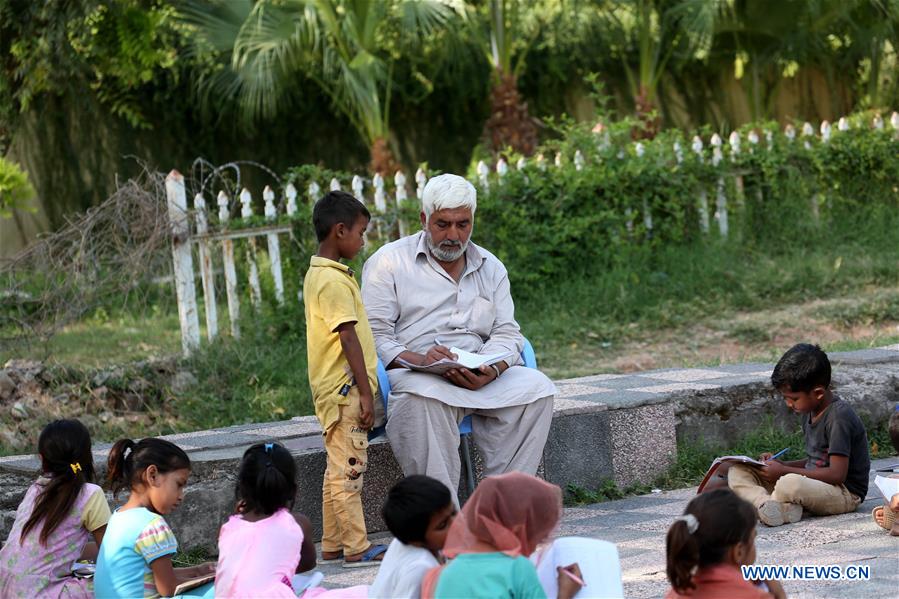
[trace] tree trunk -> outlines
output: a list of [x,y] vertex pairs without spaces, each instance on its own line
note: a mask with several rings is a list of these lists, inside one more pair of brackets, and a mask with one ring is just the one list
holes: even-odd
[[510,147],[515,151],[527,156],[531,155],[536,148],[538,139],[536,122],[529,114],[527,103],[521,99],[514,76],[497,70],[494,75],[494,85],[491,91],[491,114],[485,124],[485,136],[490,148],[494,153],[498,153]]
[[645,139],[652,140],[659,133],[661,126],[661,120],[656,111],[654,100],[651,99],[650,90],[642,85],[635,99],[635,111],[639,124],[639,128],[635,128],[632,132],[632,138],[635,140]]
[[372,144],[370,150],[370,159],[371,157],[370,168],[371,172],[381,174],[385,179],[389,176],[392,177],[400,167],[394,156],[390,148],[386,138],[376,138]]

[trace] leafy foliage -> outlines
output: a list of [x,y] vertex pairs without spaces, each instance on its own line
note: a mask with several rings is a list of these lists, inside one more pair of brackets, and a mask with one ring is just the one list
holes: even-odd
[[182,18],[229,63],[210,84],[236,91],[245,114],[251,119],[277,114],[289,92],[297,92],[290,82],[298,73],[307,76],[329,97],[334,107],[349,121],[372,150],[373,167],[378,172],[392,172],[396,169],[388,152],[381,148],[384,158],[378,161],[375,148],[388,140],[390,99],[393,86],[393,64],[400,55],[413,62],[423,38],[446,26],[454,14],[450,4],[439,0],[395,0],[376,2],[353,2],[341,0],[240,2],[233,6],[221,0],[210,8],[207,2],[188,2],[182,10]]
[[34,196],[34,191],[25,172],[16,164],[0,157],[0,218],[9,218],[12,214],[13,210],[25,208],[26,202]]
[[173,8],[162,0],[131,0],[66,2],[61,4],[10,0],[0,5],[3,35],[0,50],[6,53],[3,69],[6,80],[3,99],[7,113],[27,111],[36,98],[45,94],[60,95],[67,90],[89,87],[98,92],[101,101],[109,107],[112,113],[124,117],[132,126],[147,127],[149,123],[139,105],[140,90],[163,71],[172,69],[176,57],[174,32],[172,25]]
[[[560,138],[542,146],[543,155],[564,157],[561,168],[532,160],[521,170],[512,169],[501,181],[494,178],[479,197],[479,239],[505,262],[514,281],[527,287],[554,280],[574,280],[598,269],[611,268],[642,253],[651,256],[663,247],[673,247],[701,239],[743,248],[786,249],[813,237],[847,240],[865,223],[871,235],[880,234],[871,229],[871,223],[885,223],[899,201],[899,166],[892,158],[899,149],[899,141],[893,132],[869,128],[870,114],[858,114],[850,131],[836,132],[828,143],[804,137],[793,140],[773,131],[770,123],[751,124],[741,129],[743,142],[738,153],[725,144],[723,161],[715,165],[708,144],[700,155],[690,150],[690,142],[677,130],[668,130],[654,140],[633,144],[629,139],[634,123],[625,119],[596,134],[585,125],[566,122],[559,125]],[[717,182],[725,186],[730,239],[720,240],[715,219]],[[573,161],[576,153],[583,157],[582,169]],[[703,232],[702,220],[711,221],[710,232]],[[766,147],[765,132],[771,132],[771,148]],[[758,140],[753,144],[746,140],[752,132]],[[705,194],[707,208],[702,207],[701,194]]]

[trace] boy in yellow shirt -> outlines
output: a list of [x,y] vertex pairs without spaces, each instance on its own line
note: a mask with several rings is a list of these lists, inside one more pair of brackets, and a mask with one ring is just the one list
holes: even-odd
[[383,545],[373,545],[368,541],[361,499],[364,473],[367,469],[367,432],[374,425],[377,357],[373,337],[353,270],[339,261],[354,258],[364,245],[364,234],[370,220],[370,213],[354,196],[342,191],[332,191],[320,199],[313,208],[313,222],[319,244],[318,254],[312,257],[303,285],[307,335],[308,371],[316,414],[322,426],[327,459],[323,488],[323,517],[322,562],[344,558],[344,568],[379,564],[387,548]]

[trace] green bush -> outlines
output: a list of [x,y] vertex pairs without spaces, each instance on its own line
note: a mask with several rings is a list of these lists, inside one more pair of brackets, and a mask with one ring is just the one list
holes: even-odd
[[[637,156],[637,145],[628,138],[633,125],[627,121],[610,126],[607,138],[592,132],[588,125],[566,124],[560,128],[561,137],[540,149],[549,158],[541,165],[533,159],[521,170],[511,169],[501,180],[492,175],[489,187],[479,192],[478,239],[504,261],[514,282],[524,289],[584,277],[594,272],[628,264],[637,255],[655,255],[660,248],[680,246],[702,240],[706,243],[725,243],[732,248],[761,249],[773,255],[817,243],[853,242],[861,230],[868,236],[887,236],[896,220],[899,178],[899,142],[895,131],[870,129],[860,124],[846,132],[835,131],[827,144],[818,138],[800,136],[791,141],[771,123],[752,124],[742,128],[740,153],[734,153],[725,139],[722,146],[722,160],[715,166],[707,134],[701,157],[690,149],[691,141],[677,130],[667,130],[653,140],[641,140],[642,156]],[[727,201],[729,236],[721,240],[714,215],[718,180],[723,183]],[[701,230],[700,192],[706,193],[710,231]],[[573,157],[578,150],[583,157],[583,168],[577,169]],[[560,168],[550,164],[557,151],[563,158]],[[755,131],[759,139],[755,145],[748,142],[749,131]],[[677,160],[673,149],[676,142],[681,148],[682,161]],[[771,133],[771,148],[767,148],[766,131]],[[854,118],[862,124],[864,114]]]
[[11,216],[14,210],[25,208],[27,202],[34,197],[34,190],[29,182],[27,174],[15,163],[0,157],[0,218],[7,218]]

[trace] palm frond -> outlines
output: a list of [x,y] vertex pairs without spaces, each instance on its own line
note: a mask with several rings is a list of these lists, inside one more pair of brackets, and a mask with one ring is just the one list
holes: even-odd
[[191,27],[195,33],[205,41],[212,50],[219,52],[230,52],[241,28],[253,9],[254,0],[183,0],[176,5],[176,13],[179,21]]

